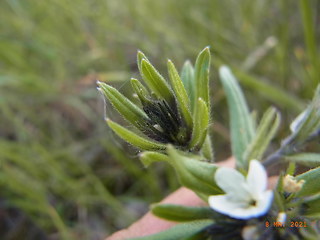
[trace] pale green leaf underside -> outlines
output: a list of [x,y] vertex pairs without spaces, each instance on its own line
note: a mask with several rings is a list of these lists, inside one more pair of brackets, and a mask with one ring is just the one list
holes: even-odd
[[291,162],[294,162],[311,167],[315,167],[320,166],[320,154],[318,153],[297,153],[297,154],[286,156],[285,155],[285,159]]
[[298,142],[302,142],[306,139],[312,134],[313,134],[320,129],[320,84],[316,89],[313,100],[306,110],[304,116],[301,120],[301,122],[297,128],[294,134],[295,134],[295,141]]
[[223,193],[216,183],[214,179],[214,174],[218,167],[215,165],[210,163],[204,162],[187,157],[181,154],[170,145],[167,149],[170,159],[169,163],[174,167],[177,173],[180,183],[184,186],[196,192],[202,194],[201,196],[205,197],[204,201],[207,201],[206,197],[210,195],[218,194]]
[[305,184],[304,182],[302,189],[296,194],[297,197],[308,196],[318,193],[320,193],[320,180],[319,182],[320,176],[320,167],[313,169],[306,172],[297,176],[297,180],[305,180]]
[[320,217],[320,193],[317,194],[309,198],[304,202],[308,207],[304,213],[303,215],[307,216],[308,217],[315,218],[319,219]]
[[240,87],[237,81],[233,75],[228,67],[222,66],[219,71],[221,81],[226,94],[227,99],[228,103],[230,118],[231,138],[232,154],[236,157],[237,161],[237,165],[245,169],[248,163],[244,161],[244,153],[247,147],[251,142],[254,135],[254,125],[248,109],[248,107]]

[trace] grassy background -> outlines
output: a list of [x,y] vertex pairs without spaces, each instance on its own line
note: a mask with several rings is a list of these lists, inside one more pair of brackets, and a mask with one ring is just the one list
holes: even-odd
[[[271,104],[277,106],[283,114],[282,132],[276,142],[287,133],[289,121],[302,109],[319,81],[320,71],[318,48],[320,31],[320,2],[315,0],[288,1],[284,0],[235,0],[223,1],[215,0],[183,1],[121,0],[80,0],[76,1],[60,0],[37,1],[27,0],[1,0],[0,5],[0,232],[1,239],[99,239],[113,231],[127,225],[146,211],[149,203],[159,200],[168,193],[178,187],[173,171],[165,165],[157,164],[146,171],[136,157],[137,151],[121,141],[110,132],[103,120],[103,103],[95,87],[96,79],[111,83],[123,92],[130,93],[128,79],[132,76],[138,77],[135,59],[137,48],[143,51],[166,77],[166,59],[171,58],[179,68],[187,58],[194,61],[197,54],[203,47],[210,45],[213,58],[211,78],[212,86],[214,123],[212,130],[217,159],[221,160],[230,154],[228,131],[228,119],[224,94],[218,82],[216,69],[222,64],[230,65],[240,80],[252,109],[256,109],[259,115]],[[107,113],[114,119],[119,118],[114,112]]]

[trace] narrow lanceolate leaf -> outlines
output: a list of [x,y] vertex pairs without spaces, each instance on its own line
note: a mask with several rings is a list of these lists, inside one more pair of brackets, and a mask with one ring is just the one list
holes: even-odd
[[247,149],[244,155],[244,159],[245,161],[249,161],[253,159],[261,160],[264,153],[271,141],[275,135],[280,124],[280,115],[277,111],[276,109],[271,107],[267,110],[263,116],[261,121],[256,131],[255,135]]
[[256,110],[253,110],[253,112],[252,110],[250,114],[251,116],[253,127],[255,129],[256,129],[258,124],[258,114]]
[[138,50],[137,57],[137,62],[138,68],[141,74],[141,71],[142,73],[141,66],[142,59],[144,59],[149,62],[149,61],[143,52],[139,51]]
[[149,167],[152,163],[157,162],[163,161],[168,162],[170,161],[169,157],[167,155],[152,151],[145,151],[139,154],[139,156],[140,161],[141,161],[145,167]]
[[191,129],[193,124],[192,118],[190,110],[190,103],[186,90],[180,77],[172,61],[168,60],[168,70],[172,88],[173,88],[176,98],[178,102],[178,106],[186,123],[188,128]]
[[132,78],[131,80],[131,84],[134,90],[138,96],[142,104],[142,105],[152,102],[148,99],[150,99],[150,95],[147,89],[143,86],[139,80]]
[[187,92],[187,94],[190,100],[192,114],[194,108],[196,96],[196,85],[194,75],[194,69],[190,61],[186,61],[183,66],[181,73],[181,78],[185,88]]
[[295,162],[306,166],[312,167],[316,167],[320,166],[320,154],[318,153],[297,153],[297,154],[286,156],[285,155],[285,159],[291,162]]
[[320,130],[320,85],[319,85],[316,90],[313,99],[311,103],[305,111],[297,117],[290,129],[294,130],[293,135],[294,133],[294,138],[293,142],[297,144],[298,145],[304,142],[310,136]]
[[194,148],[196,150],[200,150],[205,140],[207,134],[207,130],[209,122],[209,111],[207,106],[205,102],[200,98],[199,97],[198,101],[193,118],[194,125],[193,130],[192,137],[191,141],[189,145],[190,148]]
[[211,162],[214,162],[214,153],[212,145],[212,142],[209,134],[207,134],[206,138],[203,145],[201,149],[201,152],[204,157]]
[[210,106],[209,89],[209,78],[210,58],[210,54],[209,47],[206,47],[205,49],[200,52],[197,58],[195,65],[195,79],[197,91],[196,92],[197,96],[196,94],[197,99],[201,98],[204,100],[208,107]]
[[254,134],[254,126],[249,112],[248,107],[242,92],[239,85],[237,81],[232,74],[229,68],[225,66],[222,66],[219,71],[220,79],[224,88],[228,102],[230,119],[232,153],[236,157],[237,161],[237,165],[242,168],[246,168],[248,163],[244,161],[244,153],[247,147],[251,142],[253,138]]
[[300,128],[301,124],[305,119],[305,118],[310,110],[308,108],[303,111],[294,119],[290,125],[290,129],[292,133],[298,132],[296,131]]
[[302,189],[295,195],[298,197],[309,196],[318,193],[320,193],[320,180],[319,182],[320,176],[320,167],[313,169],[306,172],[297,176],[296,179],[299,180],[305,180],[305,184],[304,182]]
[[166,149],[166,145],[155,142],[146,138],[147,137],[142,137],[131,131],[123,127],[109,119],[107,119],[107,122],[110,128],[120,137],[127,142],[141,149],[149,151],[158,150],[162,150]]
[[133,103],[127,98],[120,93],[119,91],[112,87],[104,83],[99,82],[98,84],[100,89],[102,92],[108,99],[115,108],[127,121],[131,123],[135,126],[139,128],[144,121],[148,119],[148,117],[144,111],[143,111]]
[[308,217],[315,218],[319,219],[320,217],[320,193],[319,193],[315,195],[314,195],[309,198],[306,199],[304,203],[307,207],[304,213],[302,214]]
[[207,234],[203,231],[214,222],[211,220],[196,220],[198,221],[193,221],[176,225],[168,230],[163,231],[159,233],[143,237],[133,238],[130,239],[132,240],[185,240],[189,239],[196,240],[201,240],[205,239],[205,234]]
[[217,185],[213,177],[217,168],[217,166],[211,163],[199,161],[185,156],[180,153],[171,146],[170,145],[167,149],[170,159],[169,163],[173,166],[178,176],[180,183],[184,186],[194,191],[206,201],[208,196],[223,193],[221,189]]
[[169,85],[166,81],[160,74],[151,64],[151,63],[144,59],[142,59],[141,64],[141,75],[142,75],[145,82],[150,89],[160,98],[164,99],[169,103],[173,104],[175,100],[174,101],[174,96],[171,90]]
[[212,217],[213,213],[212,209],[208,207],[193,207],[180,205],[168,204],[156,204],[151,206],[151,210],[153,214],[161,218],[166,219],[172,221],[179,221],[177,222],[190,221],[204,219],[209,219]]

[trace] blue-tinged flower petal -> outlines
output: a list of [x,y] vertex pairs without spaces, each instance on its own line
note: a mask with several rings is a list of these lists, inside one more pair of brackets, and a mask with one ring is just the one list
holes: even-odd
[[238,201],[230,201],[227,195],[218,195],[209,197],[209,204],[212,209],[222,214],[224,214],[233,218],[246,220],[264,215],[269,209],[271,205],[273,197],[273,193],[270,190],[263,193],[263,198],[257,200],[253,206],[249,203]]
[[216,171],[215,178],[218,186],[224,190],[226,194],[210,196],[208,200],[210,207],[214,210],[222,214],[224,214],[237,219],[248,219],[261,216],[267,213],[271,206],[273,199],[273,192],[270,190],[266,190],[267,186],[267,174],[261,163],[253,159],[250,163],[248,175],[246,179],[240,172],[230,168],[220,168]]

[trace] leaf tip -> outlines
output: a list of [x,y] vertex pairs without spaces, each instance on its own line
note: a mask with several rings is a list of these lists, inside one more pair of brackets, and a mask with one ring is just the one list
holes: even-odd
[[210,49],[210,46],[209,45],[205,47],[204,50],[204,51],[208,51],[209,53]]
[[145,54],[140,50],[138,50],[137,53],[138,59],[140,59],[145,58]]
[[222,65],[219,69],[220,74],[230,73],[229,72],[231,71],[229,67],[225,65]]

